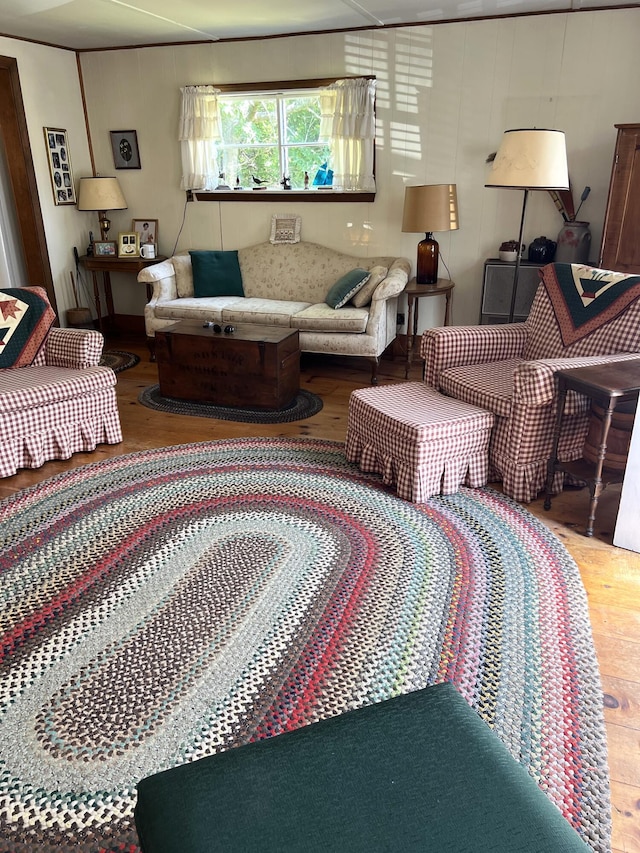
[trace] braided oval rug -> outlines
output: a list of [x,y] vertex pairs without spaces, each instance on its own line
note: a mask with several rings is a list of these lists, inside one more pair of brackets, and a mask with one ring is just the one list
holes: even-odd
[[3,665],[0,674],[0,850],[22,851],[138,851],[133,815],[136,781],[154,772],[444,680],[452,681],[595,851],[608,850],[610,829],[608,775],[601,691],[584,589],[574,562],[556,537],[522,507],[491,489],[466,490],[416,506],[396,498],[373,474],[364,474],[345,461],[342,443],[304,439],[237,439],[165,448],[110,459],[61,474],[0,503],[0,611]]

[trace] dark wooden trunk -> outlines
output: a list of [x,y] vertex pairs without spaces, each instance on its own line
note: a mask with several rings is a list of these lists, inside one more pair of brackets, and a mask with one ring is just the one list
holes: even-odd
[[156,332],[156,354],[161,395],[172,398],[246,408],[272,410],[282,409],[293,401],[299,389],[300,355],[298,330],[268,326],[238,325],[232,333],[214,332],[212,327],[205,327],[192,321],[182,321],[163,331]]

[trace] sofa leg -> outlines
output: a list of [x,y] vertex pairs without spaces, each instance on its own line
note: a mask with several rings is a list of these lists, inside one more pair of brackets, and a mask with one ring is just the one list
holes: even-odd
[[150,354],[150,362],[156,362],[155,351],[155,337],[147,336],[147,343]]
[[377,374],[378,368],[379,360],[378,356],[371,359],[372,364],[371,371],[371,385],[377,386],[378,382]]

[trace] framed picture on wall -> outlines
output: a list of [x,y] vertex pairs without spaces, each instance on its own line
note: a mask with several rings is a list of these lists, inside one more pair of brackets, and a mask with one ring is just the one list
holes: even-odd
[[301,217],[293,214],[273,214],[272,219],[270,242],[273,244],[286,243],[296,243],[300,241],[301,225]]
[[66,129],[45,127],[43,128],[53,191],[55,205],[76,204],[76,195]]
[[136,130],[116,130],[110,132],[111,145],[114,161],[115,169],[140,169],[141,167],[139,151],[138,147],[137,134]]

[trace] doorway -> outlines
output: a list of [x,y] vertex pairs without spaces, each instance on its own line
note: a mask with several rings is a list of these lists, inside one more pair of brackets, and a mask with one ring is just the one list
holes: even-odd
[[3,239],[0,248],[1,252],[21,249],[21,259],[15,263],[22,265],[22,271],[18,273],[26,277],[19,284],[43,287],[57,316],[57,308],[41,210],[18,72],[16,58],[0,56],[0,128],[7,172],[6,203],[16,227],[16,247],[8,246]]

